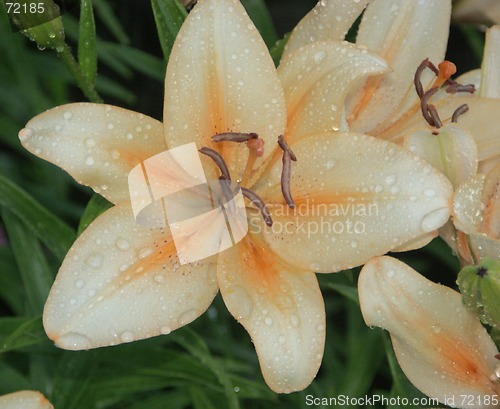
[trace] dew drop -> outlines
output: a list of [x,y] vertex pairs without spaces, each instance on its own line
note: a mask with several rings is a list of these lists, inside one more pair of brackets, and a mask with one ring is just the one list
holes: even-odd
[[271,326],[272,326],[274,322],[272,318],[268,317],[266,317],[264,321],[266,325],[270,327]]
[[397,180],[397,176],[395,175],[390,175],[386,177],[386,184],[390,186],[394,184]]
[[330,170],[331,169],[335,166],[336,161],[334,159],[330,159],[326,164],[326,168]]
[[112,150],[111,153],[111,157],[116,160],[120,158],[120,152],[116,150]]
[[184,325],[188,323],[193,321],[198,315],[197,311],[193,309],[189,309],[180,316],[178,320],[181,325]]
[[448,208],[442,208],[435,210],[423,217],[421,224],[421,227],[424,232],[430,232],[440,227],[445,224],[448,219],[450,215]]
[[318,51],[313,57],[315,62],[319,64],[320,63],[324,61],[326,57],[326,55],[325,51]]
[[88,148],[92,148],[96,146],[96,141],[92,138],[86,138],[85,140],[85,144]]
[[435,190],[431,189],[425,189],[423,193],[426,197],[434,197],[436,194]]
[[130,242],[123,238],[119,238],[116,242],[116,246],[119,250],[124,251],[128,250],[130,247]]
[[111,130],[114,128],[114,124],[112,123],[108,123],[107,126],[108,129]]
[[438,333],[442,332],[441,331],[441,327],[438,325],[433,325],[432,327],[432,331],[437,334]]
[[391,269],[387,271],[387,277],[391,278],[395,276],[395,271]]
[[91,254],[90,254],[88,258],[87,257],[86,262],[90,267],[94,268],[98,268],[102,265],[103,259],[103,258],[102,254],[95,252]]
[[33,130],[29,128],[23,128],[19,133],[19,135],[18,135],[21,142],[23,142],[32,137],[33,135]]
[[85,159],[85,164],[88,166],[93,166],[95,162],[93,157],[91,156],[87,156]]
[[63,118],[66,120],[70,120],[73,116],[74,115],[70,112],[66,112],[63,114]]
[[156,274],[158,275],[155,275],[153,279],[156,283],[161,284],[165,282],[165,277],[160,274]]
[[56,344],[60,347],[67,350],[84,350],[92,348],[92,343],[90,339],[84,335],[79,333],[74,332],[70,332],[61,336],[56,339]]
[[351,243],[351,247],[353,248],[357,248],[358,246],[358,245],[357,241],[354,241],[354,239]]
[[168,326],[162,326],[160,329],[160,333],[164,335],[167,335],[171,333],[171,328]]
[[83,288],[85,286],[85,282],[83,280],[79,279],[80,280],[75,281],[75,287],[78,288]]
[[298,316],[294,314],[292,316],[291,314],[290,320],[291,322],[294,327],[298,327],[299,323],[300,325],[300,320]]
[[135,340],[135,334],[131,331],[124,331],[120,336],[120,340],[125,343],[131,342]]
[[138,256],[141,259],[143,259],[153,254],[153,250],[149,248],[144,248],[140,250],[139,249]]

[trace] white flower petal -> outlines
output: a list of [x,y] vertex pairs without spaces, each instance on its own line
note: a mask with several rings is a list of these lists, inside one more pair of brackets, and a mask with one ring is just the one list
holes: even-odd
[[477,155],[477,147],[471,134],[461,127],[455,124],[449,124],[439,129],[439,134],[435,135],[431,130],[423,130],[410,134],[404,141],[404,147],[421,157],[433,165],[437,169],[447,176],[455,187],[459,185],[475,175],[477,171],[478,162]]
[[112,202],[117,203],[125,202],[130,200],[127,181],[129,171],[140,162],[168,148],[163,137],[163,127],[159,121],[139,113],[112,106],[88,103],[76,103],[61,106],[51,109],[33,118],[19,134],[20,141],[27,150],[40,157],[47,160],[64,169],[80,183],[89,186]]
[[312,133],[337,131],[341,128],[345,114],[344,105],[346,96],[352,87],[363,82],[368,76],[380,74],[388,71],[387,64],[380,58],[364,49],[348,43],[330,42],[316,42],[288,55],[283,59],[278,71],[285,93],[288,116],[286,135],[289,142]]
[[0,397],[0,409],[54,409],[50,402],[46,399],[44,395],[37,391],[20,391],[5,395]]
[[257,351],[262,372],[269,387],[276,392],[287,393],[304,389],[312,382],[320,366],[323,354],[325,335],[325,313],[323,299],[314,273],[299,271],[291,267],[269,250],[265,244],[252,235],[238,245],[220,254],[218,268],[218,280],[223,298],[229,310],[249,333]]
[[264,155],[255,162],[254,169],[275,149],[277,136],[284,132],[286,117],[284,95],[267,47],[239,1],[233,0],[205,0],[197,5],[190,14],[180,30],[170,56],[165,83],[165,102],[164,111],[165,133],[170,146],[175,147],[195,141],[198,148],[208,146],[222,151],[235,180],[240,177],[246,161],[236,143],[227,142],[216,144],[210,140],[214,134],[226,132],[255,132],[266,142]]
[[214,259],[210,258],[191,264],[180,265],[169,229],[150,229],[136,224],[129,205],[120,205],[110,209],[102,215],[78,238],[65,259],[49,295],[44,312],[44,326],[48,335],[61,348],[78,350],[118,344],[168,333],[194,320],[206,310],[217,293]]
[[344,0],[322,0],[317,3],[314,9],[305,16],[294,29],[287,43],[283,57],[303,46],[314,42],[323,41],[342,41],[350,28],[368,4],[369,0],[348,1]]
[[477,175],[459,186],[455,193],[453,201],[453,219],[456,227],[467,234],[476,233],[479,229],[483,220],[483,215],[484,205],[482,202],[482,197],[485,179],[484,175]]
[[[291,146],[298,160],[292,164],[291,192],[296,204],[295,212],[287,207],[281,193],[280,181],[282,166],[279,160],[256,188],[263,199],[269,205],[274,222],[272,228],[265,228],[263,233],[269,246],[283,259],[299,268],[322,272],[332,272],[362,264],[374,256],[383,254],[416,238],[435,231],[449,219],[452,188],[448,180],[427,163],[399,146],[369,136],[353,134],[322,134],[300,140]],[[262,229],[250,222],[251,229]]]
[[483,97],[500,98],[500,26],[494,26],[487,30],[482,67],[482,76],[480,94]]
[[382,327],[390,332],[397,359],[406,375],[413,384],[428,396],[439,399],[444,404],[447,397],[455,396],[455,407],[489,407],[483,400],[474,399],[474,406],[461,399],[462,395],[486,397],[500,394],[500,384],[492,379],[498,362],[494,357],[498,352],[491,338],[476,316],[466,310],[458,293],[444,286],[432,283],[403,263],[390,257],[375,258],[365,265],[360,275],[358,287],[362,312],[367,325]]
[[[369,79],[365,86],[350,101],[351,111],[348,117],[351,130],[370,133],[382,123],[384,128],[394,122],[407,110],[417,102],[418,98],[413,86],[414,75],[417,68],[426,57],[437,64],[443,60],[447,43],[451,6],[451,0],[424,0],[420,1],[392,0],[375,0],[368,5],[361,22],[356,40],[357,44],[364,45],[385,59],[393,71],[381,78]],[[434,76],[429,72],[425,72],[423,76],[424,88]]]

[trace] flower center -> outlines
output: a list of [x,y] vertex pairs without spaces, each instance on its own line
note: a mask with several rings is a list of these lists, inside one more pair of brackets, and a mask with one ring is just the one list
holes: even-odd
[[[248,180],[253,169],[256,159],[264,155],[264,140],[260,139],[256,133],[245,133],[227,132],[214,135],[211,139],[217,143],[225,142],[246,143],[249,150],[249,155],[241,182],[242,185]],[[281,178],[281,188],[284,199],[290,208],[295,208],[295,204],[291,192],[290,182],[291,178],[291,162],[298,160],[281,134],[277,142],[283,152],[282,161],[283,166]],[[241,187],[241,192],[243,196],[250,200],[261,213],[265,222],[268,226],[272,226],[273,222],[267,206],[261,197],[253,191],[247,188]],[[211,158],[218,167],[221,173],[220,179],[231,181],[231,177],[228,166],[221,154],[215,150],[207,147],[202,147],[199,152]]]
[[[425,59],[419,66],[416,71],[414,78],[414,83],[416,91],[421,101],[421,109],[424,119],[432,126],[438,129],[443,126],[441,119],[435,106],[428,102],[440,89],[444,85],[446,85],[445,92],[449,94],[453,94],[460,92],[475,93],[475,86],[472,84],[463,85],[451,79],[451,76],[456,73],[456,68],[455,64],[449,61],[443,61],[436,67],[429,59]],[[432,85],[425,91],[421,81],[422,74],[425,69],[429,69],[434,72],[437,77]],[[467,104],[463,104],[455,110],[451,118],[451,122],[457,122],[460,115],[464,114],[469,109]]]

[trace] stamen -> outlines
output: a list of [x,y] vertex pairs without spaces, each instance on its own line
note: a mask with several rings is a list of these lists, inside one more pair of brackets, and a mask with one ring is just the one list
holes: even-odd
[[199,150],[200,154],[201,153],[208,156],[209,157],[214,161],[219,168],[222,174],[222,177],[227,180],[231,180],[231,179],[228,167],[222,156],[216,151],[212,149],[207,147],[204,147]]
[[496,359],[500,360],[500,354],[496,354],[495,357]]
[[473,94],[476,90],[475,85],[473,84],[462,85],[454,81],[448,81],[449,85],[445,88],[446,93],[450,94],[454,94],[460,92],[464,92]]
[[422,114],[425,120],[432,126],[439,128],[443,125],[440,119],[436,109],[434,105],[428,103],[428,100],[435,94],[436,94],[439,89],[440,88],[434,87],[424,93],[421,99],[421,106]]
[[241,187],[241,191],[244,197],[248,198],[260,211],[262,215],[267,226],[272,227],[273,223],[271,216],[267,207],[263,200],[254,192],[246,188]]
[[454,63],[445,60],[438,65],[439,69],[438,77],[436,81],[435,82],[434,86],[440,87],[447,81],[451,78],[451,76],[455,74],[457,70],[456,66]]
[[242,183],[243,183],[249,180],[251,176],[256,160],[264,155],[264,146],[265,140],[258,138],[256,139],[251,139],[247,141],[247,146],[249,150],[249,155],[245,169],[243,174]]
[[458,122],[458,117],[463,114],[467,112],[469,109],[468,105],[466,104],[462,104],[464,105],[459,106],[454,112],[451,119],[451,122],[455,123]]
[[298,161],[295,155],[287,143],[284,139],[283,135],[278,136],[278,143],[280,147],[283,151],[283,155],[282,160],[283,168],[281,178],[281,188],[283,196],[288,205],[291,209],[295,209],[295,203],[292,196],[290,183],[291,177],[291,161]]
[[439,71],[437,67],[427,58],[426,59],[422,61],[422,62],[417,69],[414,78],[414,82],[417,94],[418,94],[419,98],[423,97],[424,93],[423,84],[422,86],[421,78],[423,71],[427,68],[431,69],[437,76],[439,73]]
[[239,143],[257,139],[258,138],[258,134],[254,133],[243,133],[231,132],[227,132],[225,133],[221,133],[214,136],[212,138],[214,142],[220,142],[224,141],[237,142]]

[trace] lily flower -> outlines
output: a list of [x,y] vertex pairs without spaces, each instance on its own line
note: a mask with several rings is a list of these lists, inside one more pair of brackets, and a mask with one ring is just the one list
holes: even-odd
[[55,409],[52,405],[40,392],[34,391],[21,391],[12,393],[6,395],[0,396],[0,409]]
[[378,257],[365,264],[360,274],[358,286],[362,313],[367,325],[380,327],[389,331],[396,356],[401,367],[411,382],[425,394],[449,406],[463,408],[475,408],[498,407],[500,400],[500,356],[493,341],[476,316],[463,306],[461,295],[450,288],[431,282],[403,263],[390,257]]
[[[341,41],[356,20],[364,10],[355,43],[375,53],[388,62],[391,71],[369,78],[350,93],[343,116],[345,120],[344,129],[365,133],[401,144],[415,132],[435,133],[436,127],[421,115],[425,104],[430,101],[445,125],[451,123],[454,113],[462,114],[459,119],[460,127],[443,128],[448,134],[457,134],[457,139],[471,145],[468,134],[472,136],[477,147],[479,162],[499,155],[500,145],[496,127],[491,126],[491,118],[496,118],[500,112],[500,101],[487,92],[489,85],[482,86],[480,95],[458,92],[464,89],[456,86],[448,88],[449,94],[427,95],[429,100],[424,101],[414,88],[415,74],[422,61],[430,61],[437,64],[444,60],[448,36],[451,11],[451,0],[436,1],[430,0],[415,1],[401,0],[394,1],[382,0],[347,2],[340,0],[322,0],[294,29],[285,50],[284,58],[306,44],[328,41]],[[418,78],[424,92],[440,86],[453,75],[452,71],[435,67],[435,75],[429,69],[419,73]],[[469,108],[466,114],[456,110],[465,105]],[[332,126],[341,127],[343,123],[339,121]],[[468,164],[461,157],[460,162],[471,168]],[[461,76],[461,83],[470,78]],[[444,68],[449,68],[450,64],[446,63]]]
[[[72,104],[54,108],[32,119],[19,134],[25,148],[67,170],[79,182],[89,186],[115,204],[84,231],[67,254],[52,288],[44,310],[44,327],[49,337],[61,348],[76,350],[107,346],[166,334],[194,320],[207,309],[219,290],[230,313],[248,330],[258,354],[264,378],[273,391],[287,393],[305,388],[313,381],[322,360],[325,334],[325,309],[315,272],[329,273],[356,266],[438,229],[448,219],[452,187],[446,178],[427,163],[394,144],[361,134],[334,132],[327,121],[334,105],[341,107],[348,90],[368,76],[388,70],[384,60],[354,45],[335,43],[313,44],[289,55],[279,68],[279,77],[265,45],[241,4],[235,0],[200,0],[189,15],[177,37],[168,64],[165,83],[164,123],[134,112],[115,107],[93,104]],[[192,263],[180,263],[169,227],[147,228],[135,222],[131,206],[127,178],[130,171],[153,155],[192,143],[200,150],[206,178],[238,181],[247,199],[246,210],[250,231],[241,241],[217,255]],[[209,227],[201,233],[219,239]]]

